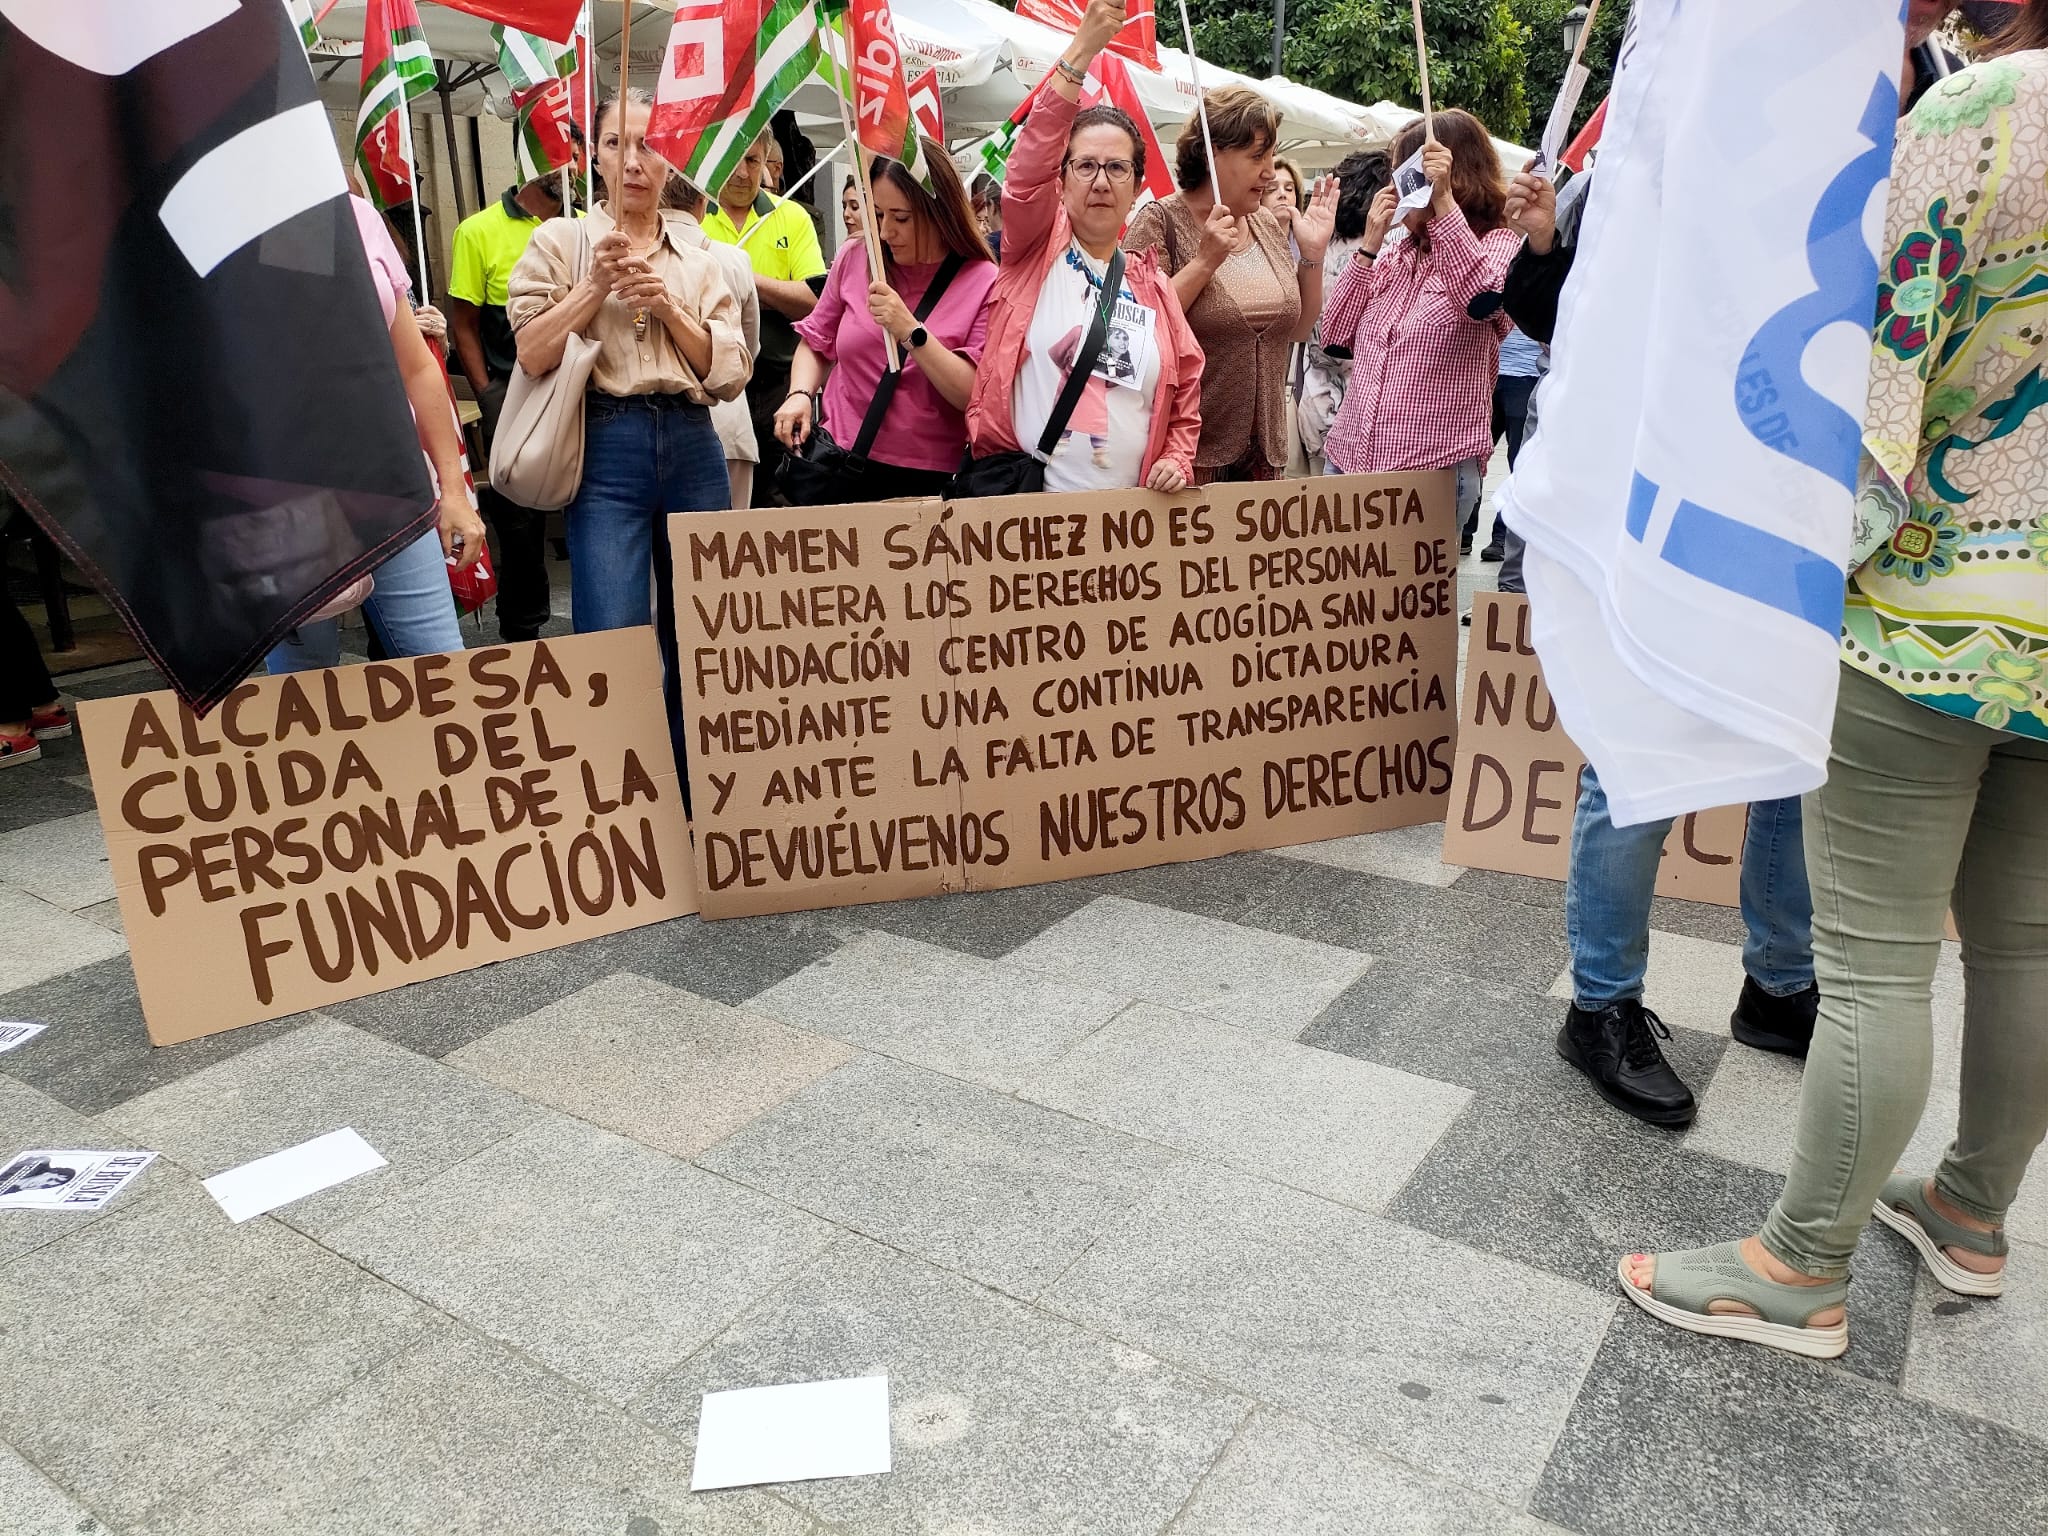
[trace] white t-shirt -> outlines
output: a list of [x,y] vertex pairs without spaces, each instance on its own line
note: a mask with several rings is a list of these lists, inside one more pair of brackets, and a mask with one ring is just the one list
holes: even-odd
[[[1159,371],[1156,311],[1139,304],[1126,283],[1113,310],[1104,349],[1046,469],[1045,489],[1050,492],[1134,487],[1140,483]],[[1027,355],[1016,382],[1012,416],[1024,449],[1034,451],[1065,384],[1072,359],[1093,320],[1106,268],[1071,243],[1066,254],[1056,261],[1041,290],[1027,334]]]

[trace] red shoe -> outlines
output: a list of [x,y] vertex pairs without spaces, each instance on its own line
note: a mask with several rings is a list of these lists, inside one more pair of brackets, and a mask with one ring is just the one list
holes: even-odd
[[35,740],[47,740],[69,737],[74,734],[75,720],[71,704],[67,701],[60,699],[52,705],[32,711],[31,730]]
[[0,769],[38,760],[42,755],[42,748],[32,731],[25,731],[17,735],[0,735]]

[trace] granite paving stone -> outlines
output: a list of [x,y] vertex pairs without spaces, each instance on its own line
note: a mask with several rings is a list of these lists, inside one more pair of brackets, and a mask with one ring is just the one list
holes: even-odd
[[692,1496],[686,1448],[510,1351],[448,1324],[288,1427],[207,1486],[158,1510],[136,1528],[138,1536],[258,1536],[294,1530],[325,1536],[556,1536],[586,1532],[660,1532],[664,1536],[805,1536],[813,1522],[769,1495],[741,1490]]
[[577,952],[597,967],[596,975],[623,969],[735,1007],[819,958],[835,951],[842,942],[862,931],[857,916],[837,909],[708,921],[693,916],[675,919],[580,944]]
[[917,1065],[1007,1091],[1016,1089],[1043,1065],[1103,1025],[1127,1004],[1125,999],[892,934],[865,934],[754,998],[749,1009]]
[[93,1509],[118,1525],[219,1472],[285,1425],[409,1345],[434,1318],[428,1308],[303,1236],[264,1218],[233,1226],[195,1181],[177,1180],[133,1205],[0,1268],[0,1435]]
[[0,833],[33,827],[49,820],[94,812],[95,798],[91,791],[71,782],[58,772],[39,773],[37,763],[8,768],[6,792],[0,795]]
[[1247,925],[1368,952],[1381,957],[1400,957],[1446,972],[1515,987],[1546,986],[1568,956],[1562,922],[1556,913],[1516,903],[1494,901],[1467,891],[1463,882],[1444,889],[1310,865],[1294,885],[1248,912],[1242,919]]
[[299,1013],[271,1022],[238,1028],[160,1049],[150,1044],[130,959],[124,954],[0,996],[0,1018],[42,1023],[49,1027],[27,1044],[0,1056],[0,1070],[34,1087],[81,1115],[95,1116],[141,1094],[200,1071],[299,1027],[311,1016]]
[[298,1029],[111,1109],[98,1122],[104,1129],[165,1153],[202,1179],[348,1126],[360,1134],[388,1164],[278,1209],[275,1218],[314,1236],[321,1236],[541,1118],[541,1107],[317,1013]]
[[619,972],[453,1052],[446,1061],[492,1083],[677,1156],[690,1157],[722,1140],[814,1079],[837,1068],[854,1054],[839,1042],[787,1026],[751,1010],[738,1010],[630,973]]
[[0,868],[9,884],[71,913],[115,897],[115,886],[96,812],[79,812],[0,834]]
[[[33,1150],[159,1150],[150,1144],[133,1141],[79,1115],[16,1079],[0,1074],[0,1166],[22,1152]],[[127,1185],[118,1196],[96,1211],[0,1210],[0,1263],[72,1234],[83,1227],[129,1207],[180,1175],[160,1158]]]
[[1370,956],[1108,895],[1078,911],[1008,957],[1008,964],[1076,985],[1163,1004],[1183,1012],[1215,1017],[1260,1033],[1292,1038],[1371,964]]
[[1909,1394],[2006,1426],[2048,1444],[2048,1246],[2014,1240],[2007,1259],[2005,1295],[1994,1300],[1959,1296],[1944,1289],[1919,1264],[1911,1344],[1902,1386]]
[[[1740,947],[1651,929],[1650,952],[1643,993],[1645,1004],[1669,1025],[1725,1036],[1730,1035],[1730,1018],[1743,987],[1744,972]],[[1569,966],[1555,978],[1549,993],[1554,998],[1569,1004],[1574,990]]]
[[99,924],[114,933],[125,935],[125,923],[116,898],[81,907],[75,914]]
[[1251,1406],[1214,1382],[862,1239],[846,1239],[638,1400],[635,1413],[693,1443],[702,1393],[734,1387],[888,1373],[894,1466],[887,1476],[783,1484],[774,1491],[850,1536],[1149,1536],[1163,1530]]
[[1049,1309],[1437,1475],[1516,1505],[1531,1491],[1617,1301],[1576,1284],[1362,1213],[1208,1165],[1187,1162],[1168,1172],[1150,1200],[1112,1228],[1041,1299]]
[[984,891],[958,892],[905,901],[876,903],[842,911],[842,916],[864,928],[988,959],[999,959],[1107,891],[1117,877],[1059,881]]
[[1241,922],[1252,907],[1287,890],[1306,873],[1301,863],[1268,851],[1251,851],[1203,859],[1155,865],[1099,878],[1108,894],[1226,922]]
[[325,1236],[336,1251],[614,1402],[624,1401],[692,1351],[826,1244],[831,1231],[820,1221],[631,1141],[567,1118],[550,1116]]
[[1253,1533],[1293,1536],[1544,1536],[1555,1536],[1559,1529],[1485,1496],[1427,1474],[1276,1410],[1264,1407],[1254,1414],[1205,1478],[1172,1530],[1174,1536],[1248,1536]]
[[1022,1096],[1072,1114],[1343,1203],[1374,1210],[1384,1206],[1471,1097],[1452,1085],[1233,1028],[1229,1024],[1138,1003],[1038,1075]]
[[1328,840],[1272,850],[1275,855],[1367,874],[1439,887],[1449,886],[1471,872],[1442,860],[1443,823],[1425,823],[1382,832]]
[[0,1513],[9,1536],[93,1536],[106,1530],[90,1513],[5,1443],[0,1441]]
[[1554,1059],[1554,1041],[1566,1010],[1540,993],[1443,973],[1403,958],[1378,959],[1367,973],[1330,1004],[1301,1036],[1302,1043],[1423,1076],[1476,1089],[1512,1084],[1529,1074],[1532,1064]]
[[1034,1296],[1072,1262],[1174,1159],[1165,1149],[951,1078],[870,1055],[816,1082],[697,1160],[700,1164],[825,1218],[1024,1298]]
[[585,987],[608,972],[588,943],[541,951],[325,1006],[324,1012],[424,1056],[440,1058],[510,1022]]
[[125,937],[27,891],[0,880],[0,975],[13,987],[24,988],[125,953],[127,946]]
[[2048,1446],[2007,1429],[1900,1395],[1825,1366],[1756,1345],[1704,1339],[1669,1328],[1624,1303],[1587,1377],[1530,1505],[1533,1513],[1588,1536],[1726,1536],[1734,1531],[1764,1536],[1946,1536],[1962,1532],[2022,1536],[2048,1529]]

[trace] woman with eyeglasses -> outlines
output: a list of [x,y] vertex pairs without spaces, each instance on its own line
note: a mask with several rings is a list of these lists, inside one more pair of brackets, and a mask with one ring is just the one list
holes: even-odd
[[[1079,110],[1078,95],[1090,65],[1126,21],[1124,0],[1090,0],[1077,31],[1028,117],[1009,165],[1002,201],[1003,242],[982,360],[966,415],[971,450],[978,457],[1038,448],[1103,300],[1102,289],[1143,176],[1145,150],[1137,127],[1125,113],[1111,105]],[[1149,254],[1130,253],[1110,309],[1108,329],[1076,406],[1044,466],[1046,491],[1146,488],[1175,493],[1193,481],[1204,357],[1169,280]]]

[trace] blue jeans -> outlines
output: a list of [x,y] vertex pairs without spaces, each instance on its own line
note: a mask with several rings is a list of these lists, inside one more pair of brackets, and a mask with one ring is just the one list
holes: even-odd
[[675,512],[722,510],[730,505],[730,493],[723,449],[711,423],[709,409],[678,395],[619,397],[592,394],[587,405],[584,468],[579,490],[565,511],[572,580],[572,615],[575,632],[582,633],[654,624],[664,670],[664,698],[678,772],[685,773],[686,754],[675,637],[672,566],[666,517]]
[[[1648,960],[1651,906],[1664,841],[1673,823],[1668,819],[1617,829],[1610,820],[1604,792],[1590,764],[1582,772],[1573,829],[1565,908],[1576,1006],[1589,1010],[1642,996]],[[1741,908],[1748,932],[1742,959],[1746,973],[1773,997],[1803,991],[1815,982],[1811,940],[1812,907],[1805,860],[1800,802],[1797,797],[1754,803],[1749,810],[1740,887]]]
[[[362,607],[367,622],[375,629],[387,657],[400,658],[463,650],[464,643],[438,531],[432,527],[374,568],[374,589]],[[333,618],[302,626],[276,645],[265,660],[268,673],[276,675],[335,666],[340,662],[339,619]]]

